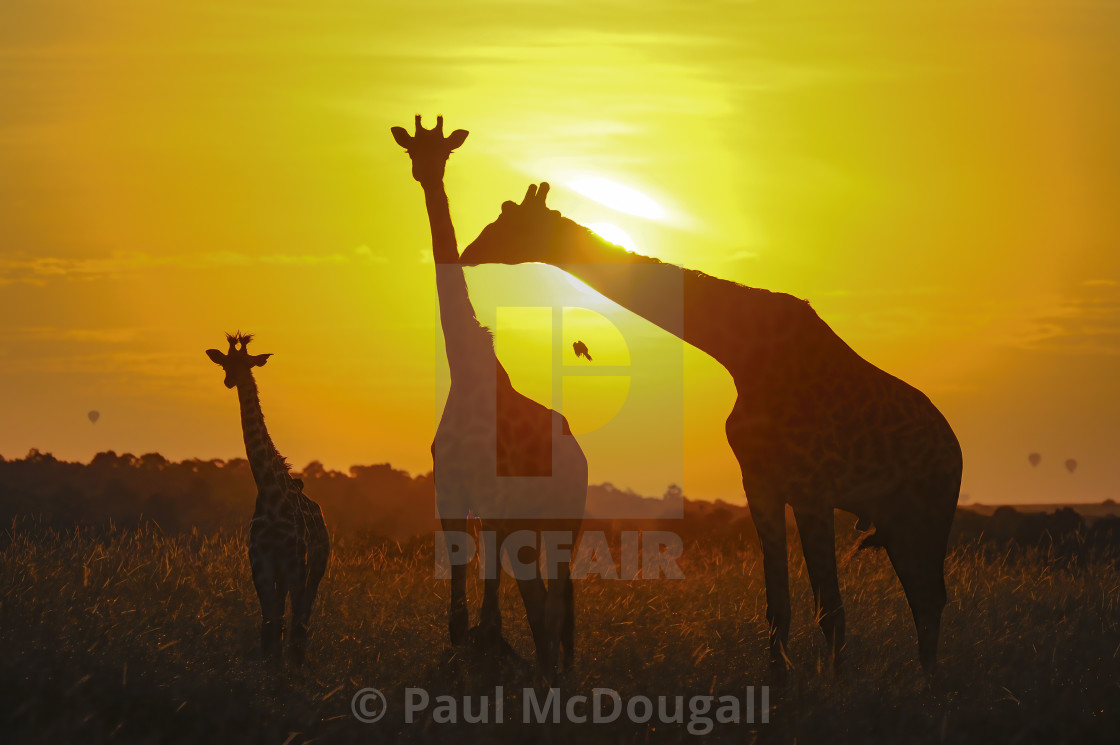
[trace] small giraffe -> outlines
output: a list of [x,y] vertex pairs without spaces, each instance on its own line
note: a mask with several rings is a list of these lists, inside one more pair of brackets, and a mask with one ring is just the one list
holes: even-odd
[[950,425],[923,393],[868,363],[842,341],[806,302],[786,294],[751,288],[626,251],[545,206],[548,185],[530,186],[522,203],[504,202],[501,214],[463,253],[462,264],[539,262],[558,266],[625,307],[712,356],[731,373],[739,395],[726,424],[727,438],[740,464],[750,511],[762,545],[770,632],[770,661],[776,679],[784,678],[790,611],[784,505],[793,507],[821,625],[838,667],[844,642],[844,615],[837,576],[833,509],[855,513],[860,530],[876,529],[862,544],[885,547],[902,584],[917,626],[920,662],[929,673],[935,666],[941,615],[946,599],[942,564],[961,483],[962,453]]
[[[449,153],[463,143],[469,133],[458,129],[445,139],[441,116],[434,129],[425,131],[417,114],[414,136],[401,127],[392,127],[392,135],[411,157],[413,178],[422,186],[431,230],[441,322],[452,385],[432,446],[437,507],[444,531],[465,531],[470,512],[481,518],[483,531],[494,531],[498,547],[515,531],[530,531],[535,534],[537,555],[543,552],[542,531],[560,531],[574,543],[582,522],[587,490],[587,462],[564,417],[517,392],[495,353],[492,336],[477,320],[462,270],[443,179]],[[547,590],[538,572],[517,578],[534,640],[539,671],[550,680],[555,674],[559,647],[563,647],[563,668],[570,669],[574,659],[574,592],[569,561],[551,557]],[[501,572],[497,551],[485,551],[486,577],[479,626],[470,631],[465,587],[466,565],[452,565],[449,629],[453,646],[471,640],[490,652],[510,649],[502,638],[498,596]]]
[[319,505],[304,495],[302,480],[293,477],[285,460],[279,455],[266,429],[252,368],[264,366],[271,354],[250,355],[246,349],[253,335],[227,335],[229,346],[227,353],[214,349],[207,350],[208,357],[225,370],[225,387],[237,389],[247,456],[258,492],[249,534],[249,556],[252,575],[262,609],[261,646],[266,658],[280,660],[284,633],[283,620],[287,596],[291,596],[292,624],[289,653],[295,664],[303,663],[312,607],[329,559],[329,537]]

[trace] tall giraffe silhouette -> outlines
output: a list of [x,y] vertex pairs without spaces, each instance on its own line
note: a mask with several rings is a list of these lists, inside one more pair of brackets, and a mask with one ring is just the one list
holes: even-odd
[[279,659],[283,648],[285,602],[290,595],[292,619],[289,653],[294,662],[301,663],[304,658],[312,608],[329,559],[329,537],[320,507],[302,493],[303,481],[292,477],[288,465],[275,448],[266,428],[252,369],[265,365],[271,354],[250,355],[246,348],[253,336],[239,334],[227,335],[228,351],[206,350],[208,357],[225,370],[225,387],[237,389],[247,456],[258,491],[249,536],[249,556],[252,575],[262,609],[261,646],[265,657]]
[[[950,425],[924,394],[861,358],[801,299],[723,280],[624,250],[545,206],[548,185],[530,186],[522,203],[504,202],[501,214],[463,253],[462,264],[539,262],[558,266],[625,307],[712,356],[730,372],[739,395],[725,426],[728,439],[740,465],[749,508],[762,545],[770,634],[770,661],[776,677],[784,676],[790,612],[784,505],[793,507],[823,631],[838,666],[844,642],[844,613],[838,585],[835,550],[834,507],[856,514],[860,530],[876,529],[861,545],[885,547],[903,587],[917,627],[920,660],[928,672],[935,667],[941,616],[946,600],[943,566],[948,536],[959,493],[962,468],[961,450]],[[676,302],[664,295],[667,287],[677,294]]]
[[[536,547],[543,547],[541,531],[562,531],[574,541],[583,517],[587,488],[587,462],[564,417],[518,393],[496,356],[490,332],[477,321],[461,265],[443,179],[449,153],[463,143],[469,133],[459,129],[444,138],[442,116],[434,129],[425,131],[417,114],[414,136],[401,127],[392,127],[393,137],[411,156],[413,178],[422,186],[431,230],[440,315],[451,381],[450,390],[432,446],[437,507],[444,531],[464,531],[469,512],[481,517],[483,530],[494,532],[498,547],[514,532],[528,530],[536,534]],[[547,590],[537,570],[517,578],[531,629],[541,672],[550,677],[555,671],[561,645],[565,670],[574,660],[574,592],[568,561],[550,557]],[[498,595],[501,572],[498,551],[485,551],[486,575],[480,623],[469,635],[487,651],[509,648],[502,639]],[[452,564],[449,626],[452,645],[467,642],[469,618],[465,588],[466,565]]]

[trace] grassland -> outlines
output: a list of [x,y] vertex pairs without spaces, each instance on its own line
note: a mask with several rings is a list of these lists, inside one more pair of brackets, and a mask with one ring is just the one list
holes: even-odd
[[[18,524],[5,536],[0,562],[0,739],[8,743],[376,742],[675,742],[695,739],[677,724],[530,725],[514,721],[485,725],[403,724],[400,704],[405,687],[424,687],[433,695],[491,694],[496,683],[505,686],[507,718],[520,720],[521,688],[533,684],[527,665],[478,670],[446,645],[447,583],[432,578],[431,538],[399,544],[339,540],[315,616],[309,664],[302,671],[278,670],[257,658],[257,602],[249,577],[243,536],[164,536],[155,529],[57,532]],[[795,670],[785,689],[773,691],[770,724],[716,725],[709,742],[1116,742],[1120,734],[1120,562],[1114,554],[1094,553],[1071,560],[1036,549],[1001,551],[974,544],[955,547],[947,562],[950,602],[945,615],[941,669],[930,688],[916,663],[916,643],[908,609],[885,555],[877,551],[839,552],[849,631],[846,668],[838,678],[823,668],[824,642],[816,626],[802,560],[791,545],[794,620],[789,655]],[[577,582],[577,666],[560,684],[566,696],[608,686],[627,696],[742,694],[745,686],[766,684],[765,599],[758,549],[751,540],[742,545],[688,545],[682,562],[685,580]],[[507,581],[502,597],[507,639],[528,659],[532,650],[517,591]],[[351,696],[365,685],[387,692],[389,714],[377,724],[362,724],[351,717]],[[469,596],[476,602],[481,587],[472,579]]]

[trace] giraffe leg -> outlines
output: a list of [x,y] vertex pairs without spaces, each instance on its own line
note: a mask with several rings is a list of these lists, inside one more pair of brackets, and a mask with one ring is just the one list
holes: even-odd
[[530,577],[518,578],[518,587],[522,597],[534,642],[538,664],[542,673],[551,680],[555,665],[554,655],[548,634],[546,615],[547,590],[538,572],[534,567],[534,575]]
[[561,563],[558,568],[557,581],[559,585],[558,589],[562,595],[563,603],[563,623],[561,633],[561,643],[563,651],[562,670],[567,671],[574,667],[574,628],[575,624],[574,605],[574,584],[571,578],[570,565],[566,563]]
[[[319,585],[325,573],[329,557],[329,535],[324,525],[320,522],[310,533],[306,574],[306,582],[297,605],[293,598],[293,645],[299,638],[301,647],[305,646],[310,627],[310,617],[317,594]],[[298,649],[298,658],[302,659],[304,648]]]
[[748,506],[762,546],[767,603],[767,619],[769,627],[769,658],[772,676],[777,683],[783,681],[786,673],[786,657],[785,652],[788,642],[791,614],[789,590],[788,565],[784,503],[778,499],[748,498]]
[[565,592],[561,581],[556,577],[548,581],[544,601],[541,636],[544,642],[544,650],[538,650],[538,659],[545,674],[550,678],[556,674],[561,650],[565,611]]
[[542,534],[538,534],[538,543],[542,548],[542,556],[547,586],[543,602],[541,637],[544,643],[543,649],[538,646],[538,659],[545,674],[550,679],[556,674],[563,641],[567,607],[567,586],[570,582],[570,570],[568,561],[563,560],[546,549]]
[[920,544],[915,545],[905,540],[890,540],[887,545],[887,551],[902,585],[913,615],[917,631],[920,661],[928,675],[935,670],[941,617],[946,600],[946,594],[943,571],[943,555]]
[[[454,563],[450,566],[451,576],[449,619],[449,632],[451,644],[456,646],[466,643],[468,637],[469,617],[466,594],[466,577],[467,565]],[[441,521],[443,529],[446,533],[465,533],[467,529],[466,519],[448,519]],[[451,539],[447,537],[449,553],[454,550]]]
[[794,511],[815,600],[818,622],[825,636],[835,669],[839,670],[845,635],[845,617],[838,582],[835,551],[835,533],[834,514],[831,508],[821,509],[813,508]]
[[500,557],[503,543],[507,534],[503,531],[495,531],[493,546],[489,547],[483,552],[484,592],[479,624],[470,630],[471,641],[488,654],[495,654],[500,657],[517,657],[517,653],[502,636],[502,624],[499,601],[499,594],[502,569]]
[[883,543],[903,587],[916,625],[920,660],[926,674],[931,676],[936,666],[941,617],[947,598],[944,576],[944,564],[949,534],[960,489],[960,470],[941,479],[932,479],[900,503],[908,506],[910,511],[883,525]]
[[[557,553],[543,548],[546,543],[542,534],[540,541],[544,554],[544,564],[548,582],[544,601],[542,634],[546,642],[545,655],[539,655],[543,660],[542,667],[548,676],[554,675],[559,664],[564,672],[571,669],[574,663],[574,590],[570,568],[571,555],[569,550],[560,545],[556,545]],[[569,540],[573,545],[579,532],[579,523],[557,532],[570,536]]]
[[284,605],[286,590],[282,577],[270,555],[255,544],[250,551],[251,572],[262,610],[261,643],[262,654],[266,659],[279,660],[281,656],[284,629],[283,625]]
[[955,493],[952,504],[939,511],[943,514],[928,514],[923,517],[912,515],[907,523],[893,526],[884,541],[888,554],[902,585],[912,612],[917,631],[920,661],[927,674],[932,674],[936,666],[941,617],[947,598],[944,576],[944,561],[955,502]]
[[304,662],[308,626],[300,620],[300,610],[310,605],[307,597],[308,581],[308,568],[305,550],[292,546],[285,561],[283,575],[290,594],[293,619],[289,647],[289,655],[292,662],[298,665]]
[[480,615],[480,621],[477,627],[482,634],[496,634],[500,636],[501,630],[501,620],[499,606],[499,594],[501,578],[500,548],[505,538],[505,533],[496,530],[495,534],[494,545],[498,550],[484,550],[483,562],[484,576],[484,595]]

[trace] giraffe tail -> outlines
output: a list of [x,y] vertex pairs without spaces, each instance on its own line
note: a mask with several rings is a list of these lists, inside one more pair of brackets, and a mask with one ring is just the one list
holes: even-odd
[[863,536],[856,550],[857,552],[866,549],[879,547],[886,548],[885,536],[868,518],[861,516],[857,521],[856,526],[856,530],[861,531],[871,531]]
[[886,543],[884,537],[877,533],[872,533],[862,539],[857,549],[859,551],[870,548],[886,548]]

